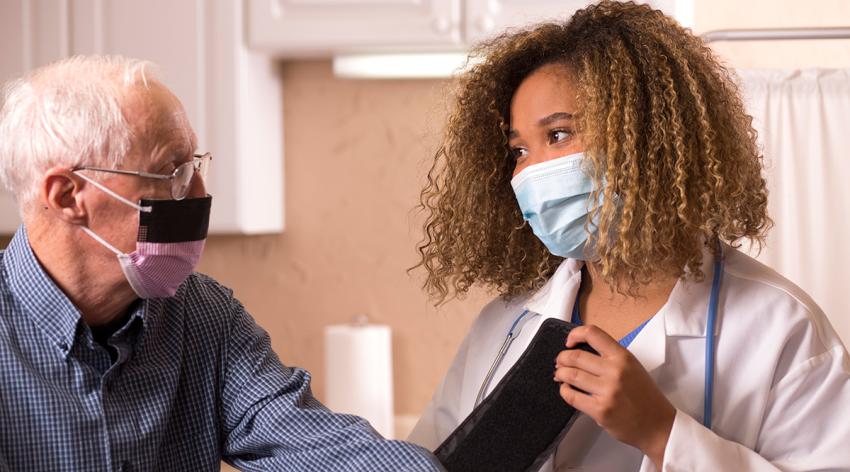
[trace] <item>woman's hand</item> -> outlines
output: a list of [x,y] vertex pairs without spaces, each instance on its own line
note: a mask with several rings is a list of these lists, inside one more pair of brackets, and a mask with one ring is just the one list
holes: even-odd
[[556,360],[555,381],[562,383],[559,394],[570,405],[589,416],[610,435],[620,441],[638,448],[652,460],[658,469],[662,468],[664,452],[675,417],[676,410],[657,387],[652,379],[637,359],[609,335],[596,326],[588,325],[573,329],[567,339],[566,346],[571,348],[584,341],[595,349],[599,355],[576,349],[561,351]]

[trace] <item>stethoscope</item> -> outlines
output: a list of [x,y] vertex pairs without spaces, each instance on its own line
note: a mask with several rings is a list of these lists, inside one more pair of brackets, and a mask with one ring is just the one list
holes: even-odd
[[[724,264],[723,263],[722,247],[718,242],[718,249],[715,258],[712,285],[708,307],[708,314],[706,323],[705,360],[704,403],[703,425],[711,430],[714,373],[715,361],[715,345],[714,336],[717,319],[717,309]],[[485,397],[486,390],[491,382],[496,371],[506,355],[511,344],[521,330],[516,330],[521,321],[529,315],[538,315],[525,309],[513,322],[502,345],[499,350],[480,387],[474,406],[478,406]]]

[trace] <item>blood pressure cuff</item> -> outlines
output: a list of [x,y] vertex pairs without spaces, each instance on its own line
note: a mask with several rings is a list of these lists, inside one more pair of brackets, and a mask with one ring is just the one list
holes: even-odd
[[[448,472],[501,471],[537,471],[549,457],[577,417],[579,413],[559,396],[559,384],[553,380],[555,360],[558,354],[565,349],[565,341],[569,332],[577,326],[557,319],[547,319],[542,324],[526,350],[493,390],[448,437],[434,452]],[[596,354],[594,350],[585,344],[576,347]]]

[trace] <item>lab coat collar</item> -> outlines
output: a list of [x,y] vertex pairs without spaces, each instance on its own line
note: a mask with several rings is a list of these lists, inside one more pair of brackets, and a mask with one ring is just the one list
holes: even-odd
[[542,315],[544,319],[549,318],[554,318],[565,321],[570,321],[574,302],[580,286],[581,278],[581,269],[585,262],[572,259],[565,259],[559,266],[543,287],[533,294],[526,303],[524,309]]
[[[698,337],[705,337],[709,303],[714,272],[714,256],[708,247],[703,252],[703,259],[701,267],[704,277],[700,283],[688,278],[677,282],[667,302],[661,311],[665,314],[665,332],[667,336]],[[728,256],[732,250],[729,246],[723,246],[723,253],[724,257]],[[715,336],[719,331],[719,322],[715,327]],[[722,299],[723,280],[721,280],[721,301]]]
[[[647,324],[628,348],[642,364],[646,370],[650,372],[665,362],[666,354],[666,337],[680,336],[687,337],[704,337],[714,264],[714,258],[710,250],[706,249],[703,254],[702,272],[706,275],[702,282],[678,280],[667,302]],[[584,262],[572,259],[565,259],[545,285],[529,298],[524,309],[541,314],[544,318],[555,318],[569,322],[581,279],[581,272]],[[731,249],[724,246],[724,255]],[[715,333],[720,329],[716,326]]]

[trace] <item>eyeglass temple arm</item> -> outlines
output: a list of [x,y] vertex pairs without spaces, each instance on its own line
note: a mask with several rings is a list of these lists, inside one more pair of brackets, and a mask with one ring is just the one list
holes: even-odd
[[[73,170],[89,170],[102,172],[113,173],[128,175],[134,175],[149,178],[153,178],[163,180],[168,180],[172,178],[172,175],[167,175],[151,173],[140,171],[134,171],[118,169],[110,169],[97,167],[82,166]],[[212,160],[212,155],[208,152],[204,154],[194,154],[194,158],[200,160],[207,159]]]
[[81,166],[73,170],[88,170],[101,172],[121,174],[128,175],[134,175],[143,177],[154,178],[164,180],[170,179],[172,177],[167,175],[155,174],[139,171],[133,171],[117,169],[111,169],[95,167],[85,166]]

